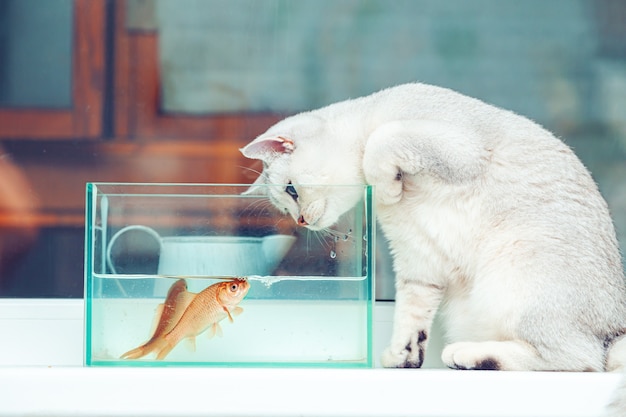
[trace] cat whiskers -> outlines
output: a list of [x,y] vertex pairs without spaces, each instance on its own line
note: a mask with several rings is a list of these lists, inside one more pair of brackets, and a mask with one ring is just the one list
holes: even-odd
[[311,235],[315,236],[320,246],[331,253],[336,253],[337,247],[337,243],[343,241],[347,241],[353,238],[351,235],[351,230],[347,233],[341,232],[341,231],[329,228],[326,228],[318,230],[313,230],[307,229],[307,249],[310,250],[311,248]]
[[351,230],[348,232],[344,232],[337,230],[336,230],[329,228],[325,228],[318,231],[326,237],[332,237],[335,242],[337,242],[341,240],[343,241],[347,241],[352,239]]
[[270,211],[273,207],[269,201],[265,198],[259,198],[261,199],[256,199],[249,203],[246,207],[242,209],[241,214],[242,217],[257,217],[261,216],[265,212]]
[[[272,229],[280,230],[285,228],[279,226],[281,222],[291,222],[293,221],[287,212],[279,209],[266,197],[263,196],[250,202],[241,212],[241,218],[267,217],[275,219],[274,223],[268,227]],[[277,211],[284,216],[275,215]]]
[[264,175],[264,172],[260,171],[257,170],[250,167],[243,166],[239,165],[235,166],[244,170],[252,172],[257,174],[260,176]]

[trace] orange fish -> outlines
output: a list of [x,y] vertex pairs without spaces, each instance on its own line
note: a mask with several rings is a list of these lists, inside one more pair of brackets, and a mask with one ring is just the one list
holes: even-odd
[[193,299],[195,294],[187,291],[187,282],[183,279],[178,279],[169,290],[164,303],[159,305],[155,316],[157,324],[156,328],[151,338],[144,344],[122,355],[122,358],[133,359],[139,358],[146,355],[145,348],[159,338],[167,334],[174,328]]
[[232,316],[241,313],[243,309],[237,306],[248,292],[250,284],[246,280],[240,279],[230,281],[213,284],[196,295],[191,301],[176,324],[169,332],[153,338],[145,344],[124,354],[122,358],[134,359],[142,357],[155,351],[157,360],[161,360],[182,340],[186,338],[194,338],[209,328],[211,336],[222,333],[218,322],[227,317],[233,322]]

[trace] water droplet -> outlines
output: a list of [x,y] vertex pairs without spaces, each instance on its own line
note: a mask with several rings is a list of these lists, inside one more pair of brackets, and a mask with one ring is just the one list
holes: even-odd
[[365,241],[369,240],[367,239],[367,235],[364,235],[363,238],[364,242]]
[[335,236],[334,239],[335,242],[338,242],[339,241],[339,237],[337,236]]
[[350,235],[352,233],[352,229],[349,229],[347,234]]
[[335,259],[337,255],[335,251],[333,250],[331,250],[330,253],[330,257],[333,259]]
[[347,241],[349,237],[346,233],[346,235],[344,235],[343,240],[346,241]]

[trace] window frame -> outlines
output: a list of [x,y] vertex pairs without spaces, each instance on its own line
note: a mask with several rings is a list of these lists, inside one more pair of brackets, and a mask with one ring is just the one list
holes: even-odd
[[178,139],[224,141],[238,141],[245,143],[284,117],[285,115],[270,113],[253,113],[247,112],[200,115],[189,115],[174,113],[164,113],[160,108],[161,96],[159,62],[159,42],[157,30],[143,30],[129,29],[126,24],[126,0],[115,0],[115,26],[114,30],[115,48],[114,70],[115,74],[114,113],[115,120],[114,137],[119,138],[126,138],[146,140],[155,139]]
[[14,139],[54,139],[97,138],[102,136],[103,128],[105,61],[106,17],[106,0],[73,0],[73,19],[74,25],[72,45],[72,107],[67,109],[23,108],[0,107],[0,137]]

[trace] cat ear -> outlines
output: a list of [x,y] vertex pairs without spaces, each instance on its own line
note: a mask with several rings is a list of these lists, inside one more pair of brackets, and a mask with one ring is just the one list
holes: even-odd
[[284,136],[278,135],[279,136],[263,137],[257,138],[240,150],[245,157],[252,159],[257,159],[265,161],[269,161],[280,154],[291,153],[295,149],[294,142],[290,139]]

